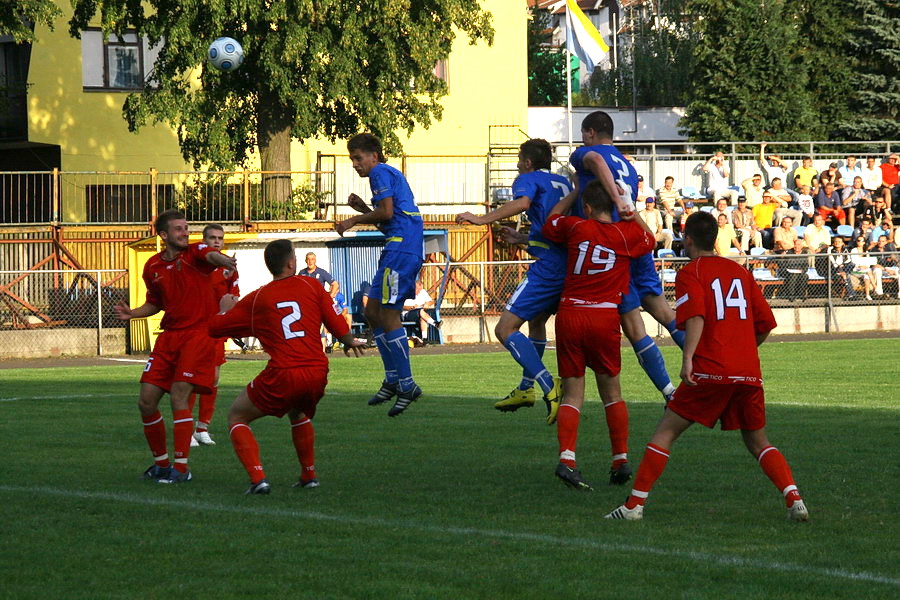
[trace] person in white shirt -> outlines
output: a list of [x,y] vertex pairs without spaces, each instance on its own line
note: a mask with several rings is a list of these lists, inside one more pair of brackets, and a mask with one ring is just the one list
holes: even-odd
[[701,169],[708,175],[706,193],[715,202],[722,198],[727,198],[732,205],[736,205],[739,192],[729,188],[729,180],[730,172],[726,164],[724,153],[719,151],[708,159]]
[[435,307],[434,301],[424,288],[421,279],[417,279],[415,283],[416,296],[412,299],[405,300],[401,317],[402,321],[407,322],[412,319],[418,318],[420,326],[420,330],[423,337],[419,338],[414,337],[421,345],[425,345],[428,335],[428,325],[438,327],[438,324],[425,309]]
[[805,226],[812,222],[815,212],[815,205],[814,200],[811,194],[810,186],[804,185],[800,189],[800,193],[797,202],[797,206],[802,214],[801,225]]
[[861,165],[857,163],[857,158],[851,155],[846,157],[844,166],[841,166],[838,170],[842,180],[849,185],[849,182],[852,182],[855,177],[862,175],[862,169]]
[[882,172],[878,165],[877,167],[875,157],[867,157],[866,161],[866,165],[862,170],[861,176],[863,181],[863,187],[871,193],[876,192],[881,185],[882,177]]

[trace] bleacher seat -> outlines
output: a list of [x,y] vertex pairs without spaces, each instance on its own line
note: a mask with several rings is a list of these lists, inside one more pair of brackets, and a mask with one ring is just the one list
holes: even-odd
[[800,225],[793,226],[793,228],[797,233],[798,238],[803,238],[805,232],[806,226]]
[[853,227],[849,225],[839,225],[837,228],[837,235],[843,237],[848,238],[852,237],[853,233]]
[[715,210],[715,207],[711,206],[703,206],[699,209],[704,212],[711,213]]
[[695,200],[705,199],[705,196],[701,194],[697,187],[690,186],[682,187],[680,191],[682,198],[688,199]]

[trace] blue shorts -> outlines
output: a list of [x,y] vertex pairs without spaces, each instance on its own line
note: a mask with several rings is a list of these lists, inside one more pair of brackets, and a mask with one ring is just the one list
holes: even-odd
[[542,314],[552,314],[556,312],[564,282],[562,277],[549,279],[533,274],[529,271],[525,278],[519,285],[510,298],[505,309],[525,321],[533,319]]
[[629,292],[623,298],[619,308],[619,313],[624,314],[641,306],[641,300],[648,295],[663,295],[662,285],[654,263],[652,253],[648,253],[632,260],[630,267],[630,281]]
[[402,252],[383,252],[380,258],[377,270],[373,278],[372,284],[367,294],[368,298],[379,301],[382,307],[402,311],[404,300],[415,298],[415,281],[419,274],[423,262],[422,258],[416,255]]

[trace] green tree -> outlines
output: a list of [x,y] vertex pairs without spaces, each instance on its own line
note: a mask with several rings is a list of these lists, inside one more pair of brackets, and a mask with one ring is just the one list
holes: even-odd
[[900,4],[892,0],[859,0],[854,6],[853,14],[860,20],[851,28],[848,55],[852,57],[852,70],[850,74],[849,113],[836,122],[837,133],[845,140],[900,140],[900,38],[897,34],[900,21]]
[[549,12],[533,6],[529,8],[530,17],[527,32],[527,43],[529,90],[529,97],[528,101],[530,106],[559,106],[566,104],[565,59],[565,51],[552,45],[552,33],[550,29],[551,20]]
[[52,29],[54,25],[54,19],[63,13],[56,5],[54,0],[0,0],[0,35],[10,35],[16,43],[35,42],[34,32],[32,24],[41,23]]
[[[244,163],[256,145],[259,151],[263,171],[290,171],[290,142],[320,136],[334,141],[367,129],[381,136],[389,152],[401,150],[397,129],[409,132],[441,117],[440,97],[447,93],[446,83],[434,75],[435,64],[448,56],[457,31],[467,34],[470,42],[492,41],[491,14],[481,10],[476,0],[426,0],[374,4],[336,0],[197,0],[188,4],[181,0],[75,0],[70,32],[76,38],[99,12],[102,29],[106,34],[135,30],[162,47],[153,70],[153,82],[127,99],[122,111],[131,131],[150,123],[166,122],[176,129],[184,159],[225,169]],[[220,73],[205,63],[207,46],[218,36],[232,36],[244,46],[245,60],[239,71]],[[266,196],[288,199],[291,183],[284,177],[267,180]]]
[[694,68],[690,97],[680,125],[692,141],[745,140],[799,140],[819,136],[823,130],[822,124],[812,109],[814,105],[804,64],[798,59],[805,49],[800,45],[794,19],[785,11],[785,0],[688,0],[686,10],[699,17],[695,25],[701,39],[694,52]]

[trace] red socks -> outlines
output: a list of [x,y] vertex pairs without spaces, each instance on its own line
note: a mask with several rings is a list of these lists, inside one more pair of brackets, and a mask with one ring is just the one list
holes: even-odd
[[563,404],[558,408],[557,419],[557,434],[559,445],[559,461],[572,469],[576,468],[575,452],[577,443],[578,431],[580,419],[580,411],[576,407],[567,404]]
[[669,451],[650,442],[647,446],[638,469],[632,491],[625,503],[626,508],[632,509],[639,505],[644,505],[646,499],[656,481],[661,475],[665,468],[669,457]]
[[291,421],[291,430],[292,438],[301,467],[301,481],[306,482],[316,478],[314,445],[315,441],[315,434],[312,422],[309,418],[304,417],[296,421]]
[[233,447],[239,459],[250,477],[252,485],[258,483],[265,478],[265,473],[260,461],[258,444],[249,426],[245,423],[237,423],[230,429],[230,436]]
[[616,401],[604,406],[606,420],[610,439],[613,458],[612,468],[616,468],[627,461],[628,443],[628,432],[629,420],[627,407],[624,401]]
[[170,463],[167,451],[166,426],[161,413],[157,410],[153,415],[142,417],[144,433],[156,465],[162,467],[169,467]]
[[786,460],[779,450],[773,446],[768,446],[760,452],[757,458],[760,466],[766,475],[782,493],[788,507],[792,506],[794,502],[801,499],[793,478],[791,470]]
[[188,460],[190,449],[190,442],[193,431],[193,419],[190,409],[173,410],[174,423],[173,427],[174,447],[174,468],[181,473],[187,472],[188,468]]
[[198,421],[196,431],[207,431],[214,414],[218,388],[213,386],[211,393],[207,394],[199,394],[199,408]]

